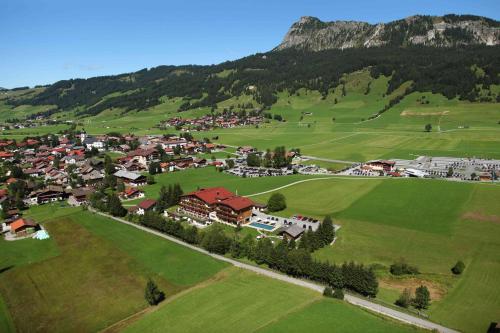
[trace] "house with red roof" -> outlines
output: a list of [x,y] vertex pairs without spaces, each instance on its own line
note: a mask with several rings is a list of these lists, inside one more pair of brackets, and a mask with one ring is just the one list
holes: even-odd
[[19,237],[20,236],[25,236],[33,232],[38,228],[38,224],[32,220],[28,219],[21,218],[16,220],[10,224],[10,232],[15,235]]
[[222,187],[215,187],[213,188],[201,189],[182,196],[179,205],[179,211],[203,220],[212,220],[235,224],[240,224],[248,222],[252,214],[252,208],[256,205],[253,201],[245,197],[238,196]]
[[127,200],[131,199],[135,199],[144,197],[144,191],[141,190],[133,187],[128,187],[130,188],[126,188],[122,195],[121,195],[123,199],[127,199]]
[[9,152],[4,151],[0,151],[0,159],[8,159],[14,156],[14,154]]
[[147,199],[142,201],[136,206],[131,208],[129,212],[134,213],[138,215],[143,215],[148,211],[153,211],[155,208],[157,203],[156,200],[152,199]]

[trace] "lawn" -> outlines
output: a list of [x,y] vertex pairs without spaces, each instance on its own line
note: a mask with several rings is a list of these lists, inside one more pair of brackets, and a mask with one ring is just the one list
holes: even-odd
[[[240,195],[247,195],[261,192],[285,185],[300,180],[312,178],[318,178],[318,176],[298,175],[292,175],[281,177],[244,178],[216,171],[215,167],[207,167],[196,169],[187,169],[182,171],[170,173],[166,173],[155,175],[155,179],[156,183],[152,185],[148,185],[143,188],[147,198],[157,198],[162,185],[168,186],[177,183],[181,184],[182,188],[185,193],[196,190],[199,188],[204,188],[218,186],[222,186]],[[126,204],[134,204],[141,200],[127,201]]]
[[[243,332],[268,331],[273,332],[282,331],[283,323],[289,316],[301,318],[298,323],[303,331],[314,329],[321,331],[331,331],[334,326],[338,326],[353,329],[348,332],[365,332],[368,327],[379,332],[410,332],[414,329],[386,321],[345,303],[332,301],[321,301],[323,296],[312,291],[236,268],[232,268],[224,272],[217,280],[203,288],[197,288],[179,298],[161,306],[158,310],[147,315],[129,326],[124,332],[163,332],[167,330],[171,332],[223,332],[234,331]],[[354,324],[349,322],[362,320],[364,324]],[[317,308],[315,303],[323,304],[323,308]],[[326,322],[323,325],[313,320]]]
[[339,214],[337,218],[372,222],[427,232],[445,234],[450,234],[462,207],[467,200],[473,187],[469,184],[441,181],[411,179],[407,180],[395,179],[383,181],[375,188],[356,201],[348,208]]

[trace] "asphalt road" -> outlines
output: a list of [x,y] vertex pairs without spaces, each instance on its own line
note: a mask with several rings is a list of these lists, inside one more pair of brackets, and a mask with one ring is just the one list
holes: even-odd
[[[203,249],[162,233],[131,222],[104,213],[91,210],[97,214],[107,217],[136,228],[163,238],[196,251],[203,253],[219,260],[224,261],[240,268],[244,269],[279,280],[303,287],[322,293],[325,287],[311,282],[298,279],[279,273],[265,269],[240,262],[217,254],[211,253]],[[357,306],[365,308],[369,310],[392,318],[405,323],[431,330],[436,330],[445,333],[457,333],[459,332],[424,319],[420,318],[395,310],[356,296],[345,294],[345,301]]]

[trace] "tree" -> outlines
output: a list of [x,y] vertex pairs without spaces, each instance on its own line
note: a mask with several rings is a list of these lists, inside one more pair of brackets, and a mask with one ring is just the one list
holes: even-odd
[[148,169],[150,175],[160,174],[162,172],[160,163],[158,162],[151,162]]
[[127,210],[123,207],[120,200],[116,194],[110,194],[108,197],[108,210],[111,215],[121,217],[125,216],[127,214]]
[[155,184],[155,179],[153,175],[147,175],[146,180],[147,184],[150,185]]
[[421,286],[416,289],[415,293],[415,297],[412,302],[415,307],[420,310],[421,309],[427,309],[430,303],[430,294],[426,286],[421,285]]
[[343,289],[339,288],[336,288],[334,291],[333,297],[339,299],[343,300],[344,298],[344,294]]
[[269,199],[267,205],[267,207],[270,212],[274,212],[283,210],[287,207],[286,203],[286,199],[284,195],[280,193],[273,193]]
[[459,275],[463,272],[465,268],[465,263],[464,265],[463,261],[459,260],[452,268],[451,270],[455,275]]
[[146,285],[145,292],[145,298],[149,305],[156,305],[158,304],[165,299],[165,294],[161,291],[160,291],[158,287],[153,280],[149,279]]
[[125,185],[123,181],[119,180],[117,180],[116,190],[121,193],[125,191]]
[[446,177],[447,176],[448,178],[452,177],[454,172],[453,167],[450,166],[448,169]]
[[248,166],[255,167],[260,167],[261,165],[261,160],[258,154],[254,153],[250,153],[252,154],[248,154],[246,160]]
[[395,302],[396,305],[404,308],[408,308],[410,306],[411,302],[411,291],[409,288],[405,288],[399,297]]
[[234,168],[235,164],[235,163],[233,159],[226,159],[226,161],[225,161],[228,168],[230,169]]
[[106,174],[109,175],[114,174],[115,170],[115,167],[110,156],[109,155],[105,155],[104,164],[104,169]]
[[432,128],[432,126],[429,122],[428,124],[426,124],[424,128],[426,132],[431,132]]
[[327,245],[331,243],[335,237],[335,233],[332,220],[330,216],[328,214],[324,219],[320,226],[318,228],[316,232],[316,236],[318,240],[319,244],[318,243],[319,247],[322,247]]
[[210,227],[205,234],[200,245],[208,251],[220,254],[224,254],[228,252],[230,248],[231,244],[231,239],[226,236],[223,230],[219,225],[215,224]]

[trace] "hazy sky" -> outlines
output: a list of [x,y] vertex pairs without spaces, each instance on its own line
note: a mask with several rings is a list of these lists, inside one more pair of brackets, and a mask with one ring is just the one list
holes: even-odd
[[360,0],[289,0],[285,1],[261,0],[244,1],[232,0],[186,0],[182,1],[122,0],[87,0],[83,1],[71,0],[0,0],[0,87],[11,87],[51,83],[63,79],[123,73],[164,64],[210,64],[235,59],[258,52],[268,51],[278,44],[292,23],[305,15],[315,16],[325,21],[340,20],[361,20],[373,23],[393,20],[416,14],[440,15],[450,13],[483,15],[500,20],[500,0],[392,0],[388,1]]

